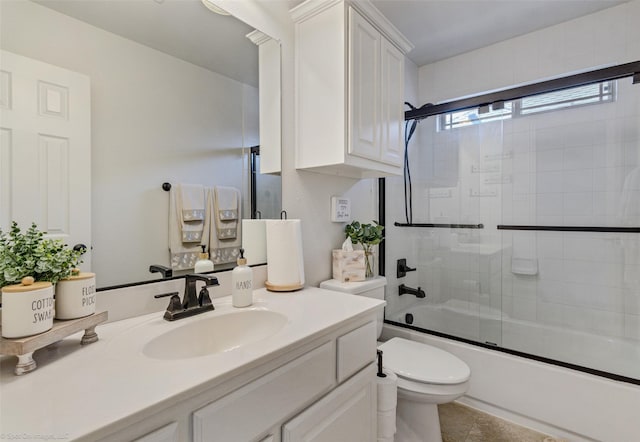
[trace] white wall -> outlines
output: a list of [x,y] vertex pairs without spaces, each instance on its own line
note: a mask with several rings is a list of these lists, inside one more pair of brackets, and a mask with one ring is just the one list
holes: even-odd
[[23,1],[2,1],[1,45],[3,49],[86,74],[91,78],[92,112],[92,192],[93,270],[97,273],[98,285],[103,286],[157,277],[149,274],[146,269],[153,263],[168,265],[168,194],[160,189],[163,182],[180,183],[224,184],[247,190],[246,159],[242,155],[242,147],[257,144],[257,91],[251,87],[81,22],[34,3]]

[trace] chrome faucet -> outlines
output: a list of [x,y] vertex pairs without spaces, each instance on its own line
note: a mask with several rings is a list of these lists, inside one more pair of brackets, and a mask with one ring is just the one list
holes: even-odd
[[[185,276],[185,289],[182,302],[178,294],[171,296],[170,302],[164,315],[165,320],[171,321],[214,310],[212,302],[207,289],[208,287],[220,285],[215,276],[199,274],[189,274]],[[200,291],[199,295],[196,296],[196,281],[204,281],[205,285]]]

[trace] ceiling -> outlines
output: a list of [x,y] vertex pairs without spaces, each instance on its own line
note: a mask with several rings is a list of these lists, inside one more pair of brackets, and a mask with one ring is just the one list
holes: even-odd
[[[219,15],[206,9],[199,0],[34,0],[40,4],[114,33],[234,79],[258,87],[257,47],[244,36],[254,29],[232,17]],[[628,0],[372,0],[373,4],[416,46],[408,55],[413,62],[421,66],[553,25],[622,3]],[[288,0],[290,8],[300,4],[303,0]]]
[[219,15],[210,11],[198,0],[33,0],[42,5],[100,28],[244,83],[258,87],[258,48],[245,36],[254,29],[234,17]]
[[628,0],[372,0],[372,2],[416,47],[407,55],[416,65],[421,66],[531,32],[623,3]]

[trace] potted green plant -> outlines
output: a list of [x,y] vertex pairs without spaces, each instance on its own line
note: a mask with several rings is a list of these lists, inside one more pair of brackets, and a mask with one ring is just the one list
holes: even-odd
[[14,220],[8,233],[3,232],[0,228],[0,287],[21,282],[23,277],[30,276],[37,281],[47,281],[53,284],[72,275],[73,270],[81,261],[81,252],[70,249],[60,240],[44,238],[44,233],[40,231],[34,222],[24,234]]
[[383,232],[385,227],[380,225],[375,221],[372,220],[373,224],[362,224],[358,221],[354,221],[345,227],[345,235],[351,239],[352,243],[361,245],[365,253],[365,277],[370,278],[374,276],[374,265],[373,246],[378,245],[384,238]]
[[59,240],[45,238],[43,232],[39,231],[35,223],[23,233],[15,220],[7,233],[0,230],[0,286],[2,290],[2,336],[9,338],[23,337],[47,331],[52,327],[54,311],[54,285],[60,280],[69,277],[76,266],[80,263],[81,252],[72,250]]

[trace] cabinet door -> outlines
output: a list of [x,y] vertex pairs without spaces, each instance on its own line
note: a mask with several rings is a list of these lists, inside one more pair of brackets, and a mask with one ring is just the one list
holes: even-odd
[[350,79],[349,106],[350,131],[349,140],[349,153],[361,157],[380,161],[379,125],[380,115],[380,54],[381,34],[366,20],[350,7],[349,58]]
[[333,342],[328,342],[220,399],[193,412],[193,442],[228,442],[253,441],[265,434],[277,423],[281,422],[298,411],[303,409],[315,399],[331,389],[335,382],[335,347]]
[[292,420],[283,426],[283,442],[334,442],[339,441],[360,442],[368,442],[376,440],[377,434],[376,407],[377,395],[374,365],[370,365]]
[[135,440],[134,442],[178,442],[178,425],[175,421],[171,423],[144,436]]
[[384,38],[381,43],[382,47],[381,58],[381,115],[380,128],[381,160],[386,163],[398,166],[402,166],[404,151],[404,57],[400,50]]

